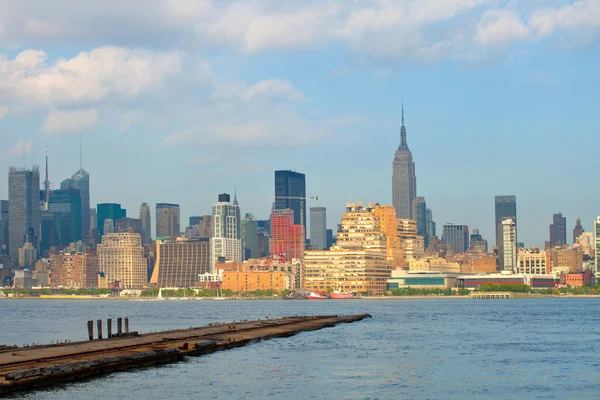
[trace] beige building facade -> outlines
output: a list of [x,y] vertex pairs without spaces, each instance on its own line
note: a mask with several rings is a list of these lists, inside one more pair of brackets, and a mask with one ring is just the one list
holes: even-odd
[[120,281],[123,289],[141,288],[148,285],[147,259],[144,256],[141,235],[137,233],[109,233],[102,236],[102,243],[97,246],[97,251],[99,262],[99,270],[104,273],[109,286],[115,281]]
[[551,270],[550,267],[549,256],[547,252],[536,247],[529,249],[521,249],[518,253],[518,264],[516,273],[521,274],[526,274],[545,275],[550,274]]

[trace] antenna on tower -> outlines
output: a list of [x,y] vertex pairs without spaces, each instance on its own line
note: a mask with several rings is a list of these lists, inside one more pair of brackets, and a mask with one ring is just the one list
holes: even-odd
[[26,142],[25,140],[21,140],[22,148],[23,164],[25,169],[27,170],[26,157]]
[[82,162],[82,133],[80,133],[80,169],[83,169]]
[[44,187],[45,193],[45,209],[47,210],[48,208],[50,192],[49,172],[48,151],[48,145],[46,141],[45,152],[45,158],[46,158],[45,162],[46,162]]

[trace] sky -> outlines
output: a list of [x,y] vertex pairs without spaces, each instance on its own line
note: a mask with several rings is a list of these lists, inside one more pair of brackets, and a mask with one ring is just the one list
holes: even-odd
[[81,138],[84,168],[91,174],[91,203],[120,202],[132,217],[138,217],[140,203],[180,203],[183,226],[190,215],[208,214],[219,193],[236,191],[242,211],[266,220],[271,207],[275,169],[290,169],[307,174],[307,195],[319,197],[307,205],[327,207],[329,228],[336,228],[348,200],[391,204],[392,161],[399,142],[402,101],[409,144],[416,166],[418,196],[425,196],[441,234],[444,223],[468,224],[494,243],[494,195],[513,194],[517,196],[519,240],[531,247],[547,241],[553,212],[567,216],[567,240],[578,216],[587,231],[600,211],[600,190],[595,177],[599,144],[598,111],[600,107],[600,1],[596,0],[289,0],[86,0],[0,0],[0,171],[0,198],[8,198],[8,167],[43,165],[46,142],[50,153],[50,180],[55,188],[79,169]]

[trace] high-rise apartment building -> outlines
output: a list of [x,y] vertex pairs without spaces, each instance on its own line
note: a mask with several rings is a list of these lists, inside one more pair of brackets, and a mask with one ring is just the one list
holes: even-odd
[[270,244],[271,254],[272,258],[279,258],[281,262],[290,262],[294,259],[302,259],[305,248],[304,231],[303,226],[299,224],[294,224],[294,212],[290,209],[274,210],[271,216],[271,240]]
[[443,240],[457,253],[462,253],[466,252],[469,248],[469,230],[467,225],[447,224],[443,226]]
[[244,218],[241,222],[241,237],[244,255],[244,259],[257,258],[259,257],[258,239],[258,222],[256,218],[250,213],[246,213]]
[[198,279],[198,275],[210,273],[210,251],[209,240],[205,238],[194,240],[190,240],[182,238],[173,238],[169,239],[156,241],[156,252],[155,265],[150,282],[158,287],[181,288],[188,288],[194,286]]
[[502,226],[501,226],[503,218],[511,218],[517,227],[517,217],[516,200],[516,196],[512,195],[502,195],[498,196],[495,196],[495,224],[496,244],[496,248],[501,249],[502,233],[501,235]]
[[60,213],[61,223],[60,240],[60,244],[67,247],[69,244],[83,239],[81,217],[82,219],[81,204],[81,194],[80,190],[74,189],[63,189],[50,192],[48,203],[48,210],[56,213]]
[[148,282],[148,274],[147,261],[144,257],[144,250],[142,246],[141,235],[137,233],[107,233],[102,238],[102,243],[97,245],[97,251],[99,263],[99,271],[105,274],[106,280],[109,284],[116,281],[120,281],[123,288],[127,289],[144,287]]
[[423,237],[424,241],[424,247],[427,248],[429,240],[428,241],[429,237],[427,233],[427,209],[426,202],[424,197],[416,197],[413,201],[413,217],[416,222],[417,228],[417,234]]
[[507,217],[502,220],[500,233],[502,238],[499,254],[501,255],[500,262],[500,270],[513,272],[516,271],[518,259],[517,246],[516,225],[514,219]]
[[415,220],[407,219],[397,219],[398,227],[398,234],[404,259],[402,267],[408,267],[412,260],[417,260],[423,257],[425,248],[423,236],[417,234],[417,224]]
[[312,247],[316,250],[323,250],[327,249],[326,222],[326,207],[310,207],[310,243]]
[[80,222],[80,227],[75,230],[81,232],[81,236],[85,237],[89,234],[90,228],[90,178],[88,172],[81,167],[72,177],[61,182],[61,190],[75,190],[79,191],[80,206],[79,209],[80,216],[76,219]]
[[105,233],[104,229],[106,220],[111,220],[112,225],[113,229],[113,234],[117,219],[126,217],[126,210],[121,208],[121,204],[111,203],[97,204],[97,229],[100,236],[104,235]]
[[99,269],[98,258],[95,254],[62,252],[50,255],[51,287],[56,288],[98,288],[98,275]]
[[32,229],[35,237],[32,243],[36,249],[38,246],[41,220],[40,207],[40,181],[39,168],[35,166],[31,169],[10,167],[9,172],[9,244],[8,252],[10,257],[15,261],[17,260],[19,248],[23,247],[27,233]]
[[239,214],[239,206],[235,205],[231,203],[229,194],[224,193],[218,196],[218,202],[212,206],[212,233],[210,241],[211,249],[211,272],[214,272],[215,265],[221,261],[243,261],[241,236],[239,230],[240,224],[237,219]]
[[178,237],[181,233],[180,228],[180,208],[178,204],[162,203],[158,203],[156,206],[156,238]]
[[550,242],[551,246],[558,246],[562,245],[567,244],[566,239],[566,218],[561,215],[563,214],[559,213],[557,214],[553,214],[553,222],[550,226]]
[[294,211],[294,224],[303,226],[306,231],[306,200],[301,199],[306,197],[306,183],[305,174],[300,173],[288,170],[279,170],[275,172],[275,210],[290,209]]
[[412,154],[407,144],[406,131],[404,123],[404,112],[402,109],[402,124],[400,134],[400,145],[396,151],[393,163],[392,186],[392,191],[393,205],[396,212],[397,218],[404,219],[414,219],[413,210],[413,202],[417,194],[417,184],[415,170],[415,164],[413,161]]
[[581,234],[585,232],[585,231],[581,224],[581,220],[580,218],[576,218],[576,224],[573,230],[573,243],[576,243],[580,235],[581,237]]
[[594,253],[595,267],[597,271],[600,270],[600,217],[599,215],[594,222],[594,236],[595,246]]
[[141,222],[142,237],[142,241],[143,245],[150,243],[152,239],[151,220],[151,209],[148,203],[143,203],[140,207],[140,214],[139,218]]

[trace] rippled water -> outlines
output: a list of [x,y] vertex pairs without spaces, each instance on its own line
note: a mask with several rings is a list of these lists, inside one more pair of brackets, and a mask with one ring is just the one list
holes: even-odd
[[499,399],[600,399],[600,358],[597,350],[600,339],[600,299],[515,299],[511,300],[415,299],[409,300],[294,301],[179,301],[145,302],[113,300],[11,300],[1,301],[0,343],[15,344],[86,339],[86,320],[122,316],[130,317],[132,330],[146,331],[203,325],[210,322],[294,315],[342,314],[371,313],[373,319],[254,344],[161,367],[112,374],[101,378],[17,396],[28,399],[98,399],[102,398],[179,399],[458,399],[468,398]]

